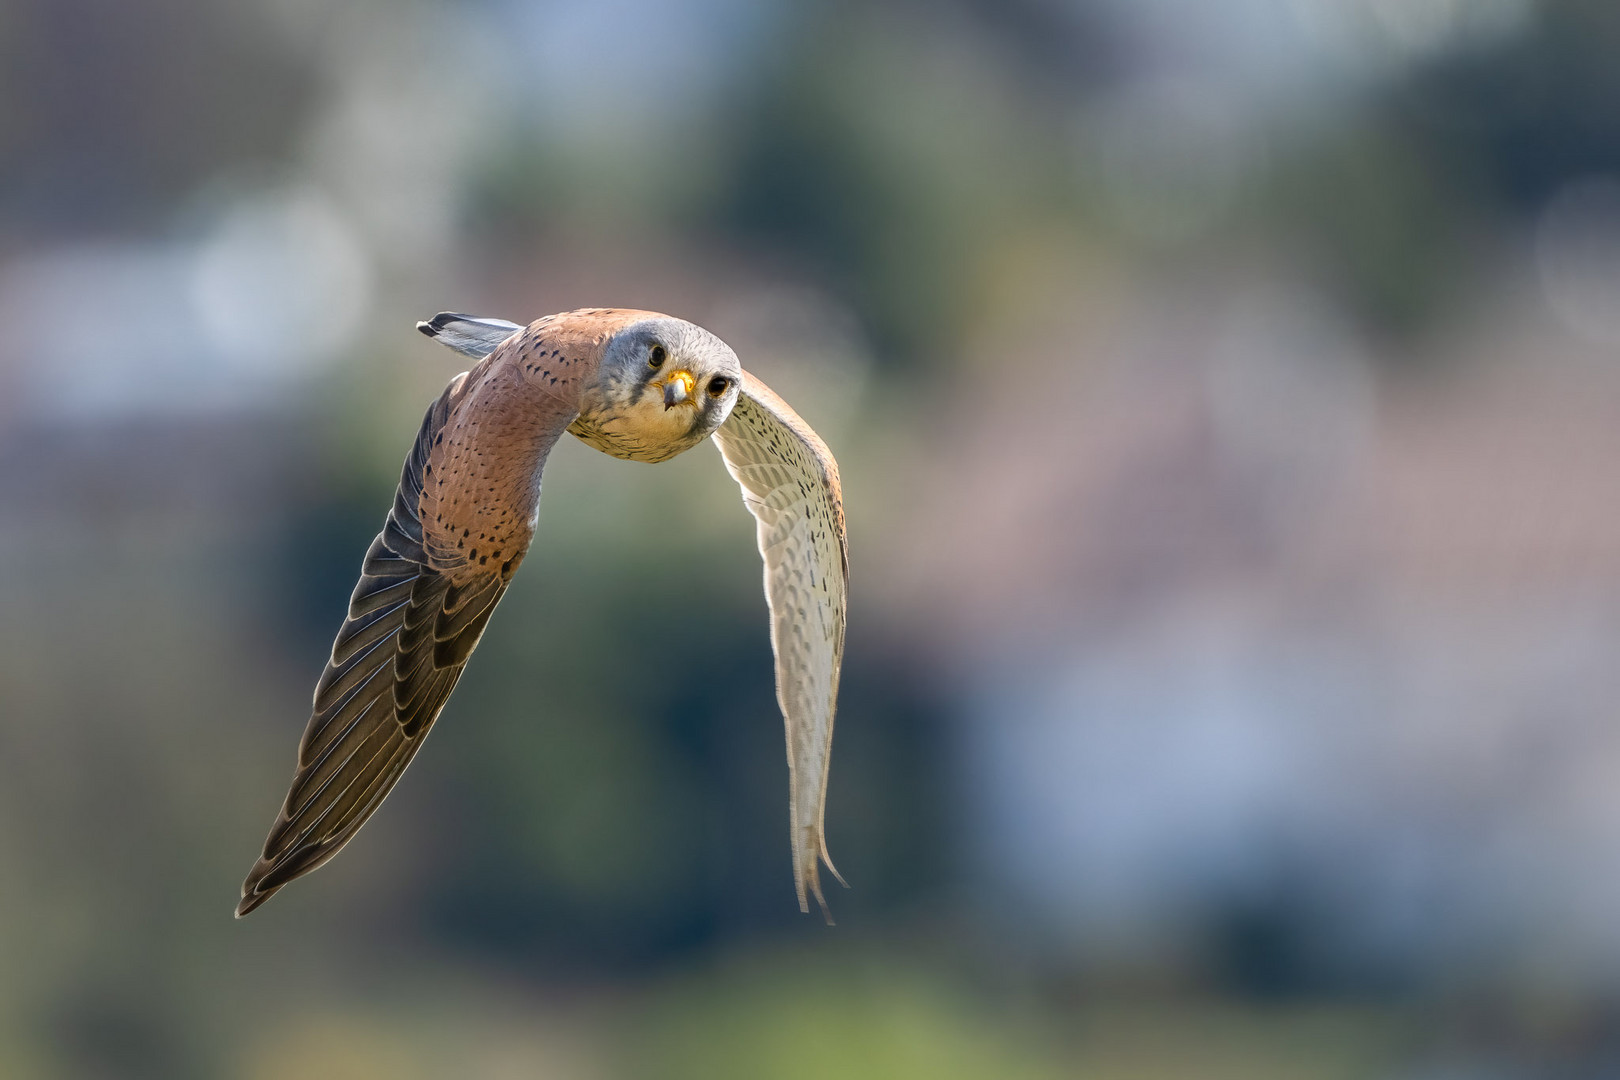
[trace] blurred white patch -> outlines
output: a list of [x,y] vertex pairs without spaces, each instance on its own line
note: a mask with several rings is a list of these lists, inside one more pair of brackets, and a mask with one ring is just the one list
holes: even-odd
[[1603,638],[1615,625],[1603,603],[1413,617],[1411,606],[1360,608],[1368,623],[1320,609],[1302,619],[1248,618],[1212,597],[1156,619],[1109,627],[1052,665],[1020,664],[983,686],[965,750],[976,797],[970,812],[989,901],[1102,956],[1165,946],[1228,906],[1291,883],[1317,889],[1298,913],[1317,921],[1322,951],[1356,963],[1379,956],[1398,964],[1498,962],[1568,948],[1561,965],[1610,979],[1620,959],[1619,874],[1599,853],[1613,850],[1620,830],[1615,728],[1607,720],[1617,677]]
[[1607,344],[1620,343],[1620,181],[1608,176],[1583,179],[1567,185],[1554,196],[1540,216],[1535,232],[1535,255],[1541,285],[1548,304],[1570,329],[1585,337]]
[[1360,700],[1352,673],[1300,646],[1259,654],[1211,613],[1187,612],[1191,617],[1176,627],[1125,630],[1111,646],[1072,657],[1063,669],[1022,672],[987,696],[970,754],[987,800],[980,818],[992,878],[1009,883],[1012,893],[1071,932],[1129,950],[1205,904],[1240,893],[1262,879],[1279,842],[1342,797],[1344,759],[1334,729],[1353,732]]
[[342,34],[326,34],[320,45],[329,58],[330,96],[306,135],[305,158],[311,180],[334,195],[379,259],[395,273],[434,275],[458,244],[458,218],[476,163],[511,134],[498,106],[496,63],[505,46],[489,19],[471,7],[450,12],[431,7],[413,18],[386,21],[362,20]]
[[1263,155],[1256,135],[1222,96],[1220,87],[1179,80],[1152,80],[1133,87],[1096,107],[1082,124],[1079,152],[1081,171],[1098,177],[1112,222],[1143,238],[1163,242],[1192,238],[1216,225],[1242,192],[1255,162]]
[[369,264],[351,229],[324,199],[313,192],[256,194],[228,203],[198,243],[165,242],[82,244],[25,255],[0,268],[0,316],[8,330],[0,340],[0,367],[14,384],[12,410],[35,418],[82,419],[133,413],[174,413],[262,406],[267,394],[286,392],[353,345],[369,314],[372,285]]
[[183,304],[190,261],[185,251],[173,245],[89,244],[65,247],[16,259],[0,270],[0,318],[7,330],[0,340],[1,363],[14,387],[11,408],[26,416],[85,416],[158,407],[205,369],[197,331]]
[[354,343],[369,312],[373,289],[368,258],[356,235],[327,199],[308,190],[270,193],[246,200],[230,208],[201,246],[191,276],[189,296],[200,325],[221,364],[242,372],[278,378],[297,373],[334,357]]

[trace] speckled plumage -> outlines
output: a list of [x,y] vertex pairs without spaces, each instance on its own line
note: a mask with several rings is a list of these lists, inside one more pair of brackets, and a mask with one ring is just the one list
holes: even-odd
[[787,404],[741,368],[729,347],[700,327],[656,313],[619,309],[582,309],[519,325],[443,313],[418,328],[479,362],[452,381],[425,416],[382,531],[373,542],[316,693],[291,789],[243,889],[238,917],[253,910],[286,884],[331,859],[379,806],[413,757],[442,708],[533,539],[544,460],[564,431],[613,456],[649,462],[668,460],[712,434],[757,523],[777,666],[777,695],[786,725],[795,883],[802,911],[813,894],[825,911],[817,867],[827,859],[823,822],[828,761],[843,644],[848,554],[837,466],[826,446]]
[[819,882],[820,860],[837,876],[826,850],[824,813],[831,740],[844,640],[848,568],[846,532],[837,464],[823,441],[783,400],[746,372],[739,401],[714,437],[757,525],[757,539],[764,563],[764,584],[771,615],[771,638],[777,666],[777,697],[785,722],[791,790],[790,811],[796,887],[801,909],[808,911],[807,889],[826,910]]

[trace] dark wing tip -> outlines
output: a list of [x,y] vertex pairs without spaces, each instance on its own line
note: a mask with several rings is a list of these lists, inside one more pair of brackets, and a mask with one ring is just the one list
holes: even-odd
[[242,887],[242,898],[236,910],[236,917],[240,918],[254,910],[290,882],[312,871],[331,859],[347,842],[369,816],[369,811],[349,824],[338,837],[326,842],[308,842],[297,845],[273,857],[267,853],[254,865]]
[[473,321],[473,317],[461,313],[451,312],[440,312],[427,321],[419,321],[416,325],[418,331],[429,337],[437,337],[451,321]]
[[235,910],[234,918],[240,919],[252,912],[273,896],[277,889],[272,889],[261,892],[252,891],[245,885],[243,895]]
[[291,879],[277,873],[290,861],[285,853],[281,858],[272,861],[267,857],[261,857],[251,869],[241,888],[241,898],[235,910],[235,918],[240,919],[252,912],[271,898]]

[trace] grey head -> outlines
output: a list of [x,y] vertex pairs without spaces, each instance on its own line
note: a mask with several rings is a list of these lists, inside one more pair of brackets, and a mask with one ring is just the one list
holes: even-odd
[[617,330],[604,346],[596,379],[582,394],[580,417],[569,430],[584,441],[615,457],[652,462],[667,460],[710,436],[725,420],[738,399],[743,368],[732,349],[712,333],[684,320],[660,316],[638,320]]
[[[604,345],[595,379],[582,391],[580,416],[568,429],[583,441],[615,457],[652,462],[667,460],[710,436],[726,420],[740,393],[742,367],[733,350],[712,333],[690,322],[666,316],[649,316],[621,326]],[[523,327],[507,321],[446,312],[417,324],[418,330],[472,359],[482,359]]]

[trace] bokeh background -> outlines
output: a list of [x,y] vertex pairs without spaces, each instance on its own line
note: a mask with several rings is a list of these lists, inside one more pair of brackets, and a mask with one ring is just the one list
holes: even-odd
[[[2,0],[0,30],[0,1074],[7,1077],[1128,1078],[1576,1078],[1620,1074],[1620,11],[1611,0],[678,0],[141,0]],[[711,447],[653,469],[562,444],[549,464],[537,545],[419,762],[344,856],[239,924],[229,913],[289,779],[312,687],[424,406],[464,363],[411,328],[445,308],[525,320],[583,304],[661,309],[710,326],[826,436],[843,465],[854,567],[848,650],[828,813],[831,851],[854,888],[830,896],[839,926],[797,913],[790,878],[783,751],[751,523]]]

